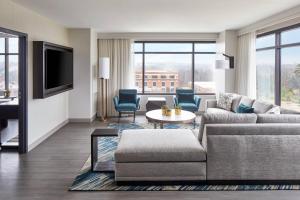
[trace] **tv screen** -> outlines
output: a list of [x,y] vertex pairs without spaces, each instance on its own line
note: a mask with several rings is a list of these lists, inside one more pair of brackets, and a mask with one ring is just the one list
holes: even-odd
[[45,88],[48,89],[56,88],[62,86],[68,85],[73,83],[73,56],[72,52],[62,50],[58,49],[46,49],[45,52]]

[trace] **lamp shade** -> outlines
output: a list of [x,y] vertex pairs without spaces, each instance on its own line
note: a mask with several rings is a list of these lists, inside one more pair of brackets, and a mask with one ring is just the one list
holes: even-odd
[[101,57],[99,60],[99,72],[98,77],[101,78],[105,79],[109,79],[110,69],[110,61],[109,57]]
[[229,60],[216,60],[215,63],[215,68],[218,69],[230,69],[230,65]]

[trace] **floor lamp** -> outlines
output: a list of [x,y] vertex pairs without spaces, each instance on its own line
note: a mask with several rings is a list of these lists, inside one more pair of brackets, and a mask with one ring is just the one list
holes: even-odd
[[[101,80],[101,90],[102,106],[101,121],[105,121],[107,117],[107,80],[109,79],[110,69],[110,59],[107,57],[101,57],[99,60],[99,72],[98,76]],[[105,88],[104,86],[105,83]],[[105,109],[105,113],[104,111]]]

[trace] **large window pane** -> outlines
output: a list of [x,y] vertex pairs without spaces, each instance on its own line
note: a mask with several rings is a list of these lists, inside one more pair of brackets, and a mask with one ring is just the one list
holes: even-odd
[[0,38],[0,53],[5,53],[5,38]]
[[18,96],[18,55],[10,55],[9,58],[9,89],[11,92],[11,96]]
[[215,55],[207,54],[198,54],[196,55],[195,56],[195,64],[194,83],[194,88],[196,93],[215,93],[215,89],[214,76],[213,78],[214,71]]
[[275,93],[274,95],[275,89],[275,50],[267,50],[265,51],[258,51],[256,57],[256,64],[257,68],[256,72],[257,80],[257,99],[268,102],[273,103],[275,102]]
[[195,52],[216,52],[216,43],[196,43],[195,46]]
[[2,90],[2,92],[5,88],[5,57],[4,55],[0,55],[0,90]]
[[192,52],[192,43],[145,43],[145,51],[148,52]]
[[9,38],[9,49],[8,47],[9,53],[18,53],[19,49],[18,50],[19,46],[19,39],[17,38]]
[[282,32],[281,35],[281,43],[283,44],[287,44],[296,43],[300,42],[300,28],[295,28],[297,29],[294,29]]
[[142,92],[142,88],[143,86],[142,82],[143,78],[142,69],[142,54],[135,54],[134,57],[135,76],[135,86],[138,91],[138,92]]
[[134,52],[142,52],[143,50],[143,44],[141,43],[134,43]]
[[174,93],[177,87],[184,88],[192,88],[192,54],[145,54],[145,92],[154,93]]
[[293,47],[289,48],[283,48],[281,54],[281,105],[282,107],[294,110],[300,111],[300,47]]
[[262,48],[275,46],[275,34],[270,34],[272,35],[269,35],[257,38],[256,41],[256,47],[257,49]]

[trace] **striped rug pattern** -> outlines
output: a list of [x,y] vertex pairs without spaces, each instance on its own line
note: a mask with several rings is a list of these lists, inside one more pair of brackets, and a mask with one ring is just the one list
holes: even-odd
[[[89,157],[82,168],[72,184],[69,188],[70,191],[240,191],[263,190],[300,190],[300,185],[203,185],[199,184],[176,185],[154,185],[144,186],[133,185],[119,186],[115,184],[114,177],[114,173],[97,173],[91,172],[91,162]],[[99,159],[105,161],[109,160],[113,160],[113,153],[117,146],[119,138],[114,138],[108,137],[106,138],[102,138],[99,142]],[[107,127],[114,128],[118,128],[122,130],[128,129],[132,129],[151,128],[148,124],[122,124],[112,123]],[[164,128],[190,128],[193,126],[191,125],[180,126],[176,125],[169,125]]]

